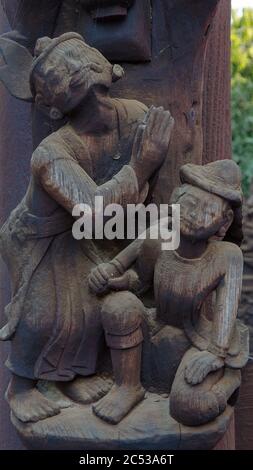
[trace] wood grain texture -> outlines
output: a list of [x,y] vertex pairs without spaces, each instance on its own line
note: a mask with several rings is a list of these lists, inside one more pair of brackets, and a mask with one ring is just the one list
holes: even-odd
[[236,442],[236,450],[253,450],[253,396],[252,392],[253,386],[253,362],[251,358],[247,365],[242,374],[242,384],[240,389],[239,400],[235,410],[235,420]]
[[235,423],[234,412],[232,415],[226,432],[222,438],[216,445],[213,450],[235,450]]
[[[205,65],[204,88],[203,121],[204,134],[203,151],[203,163],[207,163],[218,159],[231,158],[231,125],[230,92],[231,88],[230,57],[230,30],[231,0],[221,0],[217,12],[210,35],[210,39],[207,46]],[[215,447],[214,450],[235,450],[235,419],[233,415],[228,430],[221,440]]]
[[[170,149],[170,154],[162,170],[156,187],[154,199],[158,202],[167,202],[172,189],[178,181],[178,171],[181,164],[191,161],[197,163],[203,163],[202,152],[204,148],[205,162],[218,159],[217,154],[222,155],[228,150],[229,131],[224,130],[216,115],[222,115],[226,118],[227,100],[225,107],[221,102],[225,95],[227,99],[228,83],[226,79],[224,87],[214,86],[214,79],[212,67],[205,66],[205,50],[208,36],[212,38],[209,27],[218,1],[196,2],[200,22],[191,29],[197,11],[190,8],[189,2],[181,1],[179,7],[174,1],[156,0],[153,11],[153,56],[151,64],[144,64],[140,66],[126,65],[128,77],[115,91],[115,95],[137,98],[149,104],[161,104],[171,109],[178,123]],[[215,77],[220,85],[221,77],[227,76],[227,61],[222,62],[218,52],[222,51],[222,43],[228,32],[228,10],[224,11],[229,2],[220,10],[222,20],[216,23],[214,29],[216,42],[212,51],[213,44],[207,52],[208,63],[214,60],[213,54],[217,60],[216,66],[219,72],[222,67],[223,73],[215,73]],[[13,175],[13,180],[8,179],[9,188],[16,186],[19,175]],[[209,131],[210,125],[217,130],[215,134]],[[203,103],[203,91],[205,87],[205,82],[209,84],[206,89]],[[215,101],[219,102],[220,107],[211,106]],[[220,129],[219,140],[216,133]],[[226,20],[224,31],[223,26],[225,16]],[[209,104],[212,109],[209,116]],[[231,445],[227,439],[227,446]],[[215,96],[218,89],[218,98]],[[226,48],[226,60],[228,51]]]
[[[197,2],[166,0],[157,0],[153,5],[152,59],[150,63],[137,65],[125,64],[126,78],[115,87],[115,94],[126,94],[130,97],[139,99],[149,106],[154,102],[158,105],[162,105],[171,111],[176,123],[174,134],[170,147],[170,153],[160,173],[154,193],[154,200],[158,202],[167,203],[173,189],[179,182],[179,169],[182,164],[189,162],[202,163],[203,147],[203,128],[202,124],[203,102],[205,53],[207,41],[212,39],[209,33],[218,2],[217,1]],[[195,21],[197,15],[199,22]]]
[[200,427],[189,427],[178,424],[169,414],[169,406],[168,399],[160,397],[154,394],[148,394],[147,398],[138,406],[134,417],[130,414],[123,423],[113,426],[99,420],[93,414],[90,407],[76,405],[72,408],[64,410],[58,416],[35,423],[22,424],[13,417],[12,421],[21,436],[25,445],[32,449],[51,450],[80,450],[87,449],[92,450],[96,449],[103,450],[159,450],[200,450],[211,449],[219,441],[227,428],[233,412],[232,408],[228,407],[222,415],[212,422]]
[[230,0],[221,0],[214,20],[211,29],[207,46],[206,54],[204,78],[203,120],[203,163],[207,163],[215,160],[231,158],[231,125],[230,94],[231,87],[230,44],[230,26],[231,4]]
[[[19,103],[14,99],[10,97],[2,85],[0,85],[0,107],[1,111],[0,118],[0,225],[2,225],[10,212],[15,206],[24,193],[29,180],[29,165],[31,148],[30,113],[30,106]],[[0,449],[22,449],[23,447],[13,427],[10,422],[9,412],[9,408],[4,398],[4,394],[9,378],[9,374],[4,365],[5,360],[9,349],[8,345],[1,342],[0,347],[0,355],[1,359],[0,370],[0,408],[1,412],[0,425]],[[10,287],[9,280],[6,268],[1,259],[0,266],[0,314],[1,326],[5,320],[3,313],[5,305],[9,302],[10,296]],[[0,32],[6,31],[8,27],[3,13],[0,6]]]

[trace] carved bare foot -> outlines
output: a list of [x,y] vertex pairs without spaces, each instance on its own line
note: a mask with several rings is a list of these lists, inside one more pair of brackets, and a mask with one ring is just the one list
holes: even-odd
[[75,402],[83,404],[89,404],[93,402],[97,401],[105,395],[111,389],[113,382],[109,377],[103,376],[98,376],[96,375],[91,377],[79,377],[75,379],[71,382],[66,383],[61,386],[63,392],[70,398]]
[[52,381],[43,380],[39,380],[37,384],[37,389],[48,399],[54,402],[62,409],[70,407],[74,405],[73,401],[66,397],[60,389],[59,384]]
[[109,393],[103,398],[95,405],[93,407],[93,412],[99,417],[103,420],[111,424],[116,424],[120,422],[132,409],[135,406],[143,399],[145,394],[145,390],[140,386],[139,387],[121,386],[114,385]]
[[203,382],[203,381],[208,374],[222,368],[224,365],[224,360],[216,356],[212,353],[207,351],[199,351],[194,354],[187,365],[185,369],[185,378],[188,384],[195,385]]
[[14,375],[10,382],[6,392],[5,397],[14,415],[22,422],[36,422],[51,417],[60,413],[60,407],[56,404],[46,398],[37,390],[35,381],[18,377]]

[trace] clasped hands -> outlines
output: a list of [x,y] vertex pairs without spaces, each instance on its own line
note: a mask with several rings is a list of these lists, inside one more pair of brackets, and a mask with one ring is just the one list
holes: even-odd
[[98,295],[104,294],[110,290],[128,290],[129,286],[129,279],[127,270],[123,275],[112,261],[107,263],[102,263],[97,266],[91,270],[88,281],[89,286],[92,292]]
[[163,107],[157,107],[151,106],[143,121],[138,125],[133,145],[131,159],[129,164],[134,170],[138,181],[140,192],[145,185],[156,171],[161,167],[167,155],[172,132],[174,125],[174,120],[169,111],[165,111]]

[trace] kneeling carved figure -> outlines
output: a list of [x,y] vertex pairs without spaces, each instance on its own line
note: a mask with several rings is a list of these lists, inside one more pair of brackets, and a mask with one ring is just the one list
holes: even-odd
[[[181,241],[177,251],[163,251],[161,240],[148,239],[141,243],[136,241],[116,257],[112,263],[99,265],[90,275],[90,287],[100,295],[109,289],[122,290],[132,290],[137,295],[154,286],[156,310],[146,309],[143,320],[144,324],[151,324],[155,334],[153,340],[164,330],[168,338],[180,329],[189,343],[181,353],[177,371],[170,391],[170,413],[176,420],[186,425],[201,425],[214,419],[224,411],[228,403],[240,384],[240,369],[246,364],[248,356],[248,332],[246,327],[236,319],[241,290],[243,263],[242,253],[239,246],[242,236],[240,172],[236,164],[228,159],[203,166],[188,164],[181,167],[180,173],[182,185],[172,193],[172,202],[180,204],[181,212],[180,221]],[[166,357],[168,370],[178,357],[179,352],[175,346],[175,357]],[[96,407],[98,413],[102,413],[108,397],[104,397]],[[121,266],[118,273],[114,266]],[[134,261],[134,265],[130,267],[129,263]],[[136,362],[134,368],[139,366]]]

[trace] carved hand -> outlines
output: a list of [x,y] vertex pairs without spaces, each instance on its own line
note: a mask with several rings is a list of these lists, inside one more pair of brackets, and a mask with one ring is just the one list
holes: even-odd
[[135,137],[130,164],[135,171],[138,181],[140,190],[143,188],[144,184],[148,181],[155,171],[159,169],[166,157],[171,137],[172,130],[174,125],[174,120],[169,111],[165,111],[162,107],[157,108],[152,106],[149,110],[143,122],[138,126]]
[[224,360],[216,356],[212,353],[208,351],[199,351],[194,354],[186,367],[185,372],[185,378],[188,384],[192,385],[196,385],[203,382],[203,381],[210,372],[213,372],[223,367],[224,365]]
[[102,294],[108,291],[110,287],[109,287],[108,283],[110,279],[120,278],[122,272],[111,262],[108,263],[102,263],[92,270],[89,276],[89,280],[88,281],[90,289],[96,294]]

